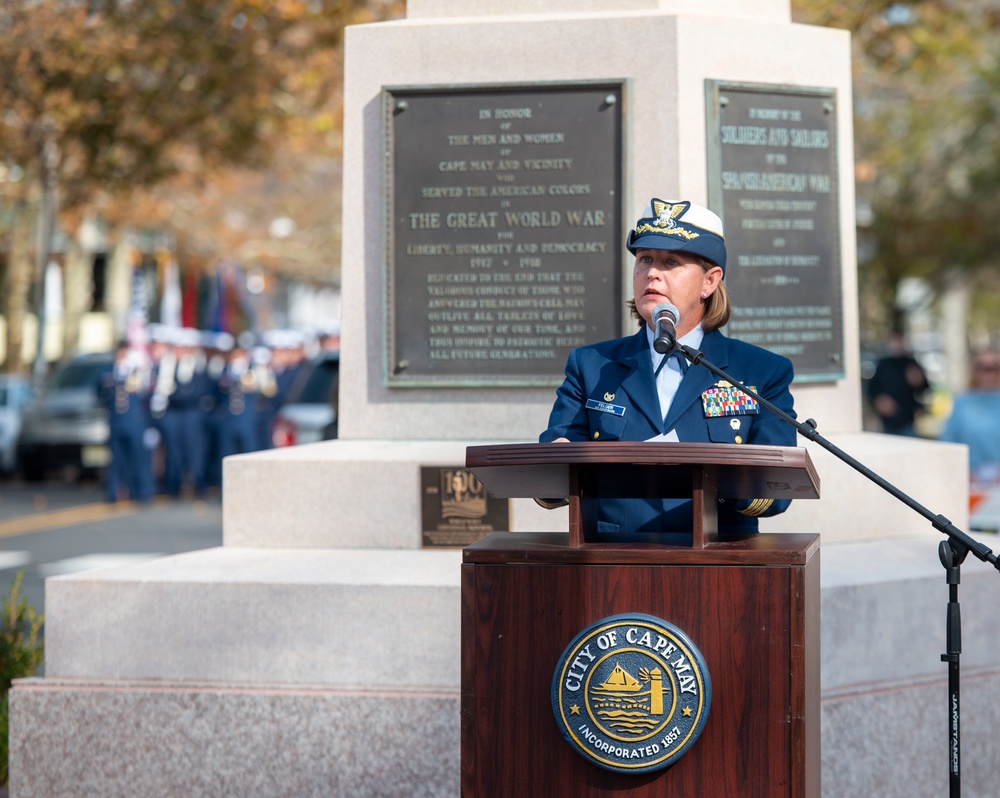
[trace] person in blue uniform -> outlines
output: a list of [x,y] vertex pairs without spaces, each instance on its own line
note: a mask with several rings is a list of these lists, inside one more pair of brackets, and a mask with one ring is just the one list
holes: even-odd
[[198,496],[203,496],[206,488],[203,422],[203,403],[210,390],[209,381],[205,373],[204,357],[199,348],[200,338],[197,330],[186,328],[176,331],[174,338],[174,354],[169,375],[164,375],[169,381],[164,392],[165,402],[165,427],[168,431],[164,478],[164,494],[177,498],[186,487]]
[[151,427],[155,432],[156,444],[151,451],[152,471],[155,494],[162,493],[166,468],[166,462],[169,458],[169,442],[172,438],[165,412],[167,403],[165,391],[170,385],[175,355],[171,328],[154,322],[147,327],[148,343],[150,359],[150,396],[149,403]]
[[305,362],[305,340],[301,334],[291,330],[276,331],[273,340],[273,349],[275,356],[273,367],[277,387],[276,404],[279,409],[284,404],[290,389],[298,376],[302,372]]
[[265,346],[252,346],[250,351],[251,367],[254,373],[257,390],[254,398],[257,432],[255,450],[266,450],[272,448],[272,424],[278,409],[277,401],[278,385],[272,366],[272,350]]
[[150,451],[145,444],[146,429],[150,426],[149,409],[149,371],[142,362],[139,353],[130,349],[127,343],[123,342],[118,345],[112,368],[100,375],[99,393],[108,411],[110,460],[105,487],[107,501],[116,503],[125,489],[130,500],[146,502],[152,498],[153,486]]
[[257,451],[259,447],[258,408],[257,397],[262,388],[248,350],[249,343],[241,337],[230,352],[225,369],[219,377],[216,388],[219,423],[219,461],[230,455]]
[[201,346],[205,359],[205,375],[208,385],[208,392],[200,401],[203,441],[203,460],[202,471],[206,486],[212,490],[220,488],[222,475],[221,430],[226,411],[220,400],[219,382],[226,370],[227,361],[235,343],[233,336],[225,332],[202,331],[200,334]]
[[[640,329],[634,335],[575,349],[570,354],[546,430],[540,435],[540,442],[585,441],[668,441],[795,446],[795,429],[704,367],[690,364],[683,356],[655,352],[652,314],[658,305],[669,302],[680,311],[675,333],[679,342],[702,352],[705,358],[794,418],[791,361],[759,347],[727,337],[721,331],[732,310],[724,282],[727,257],[721,219],[711,211],[692,202],[652,199],[628,237],[627,249],[633,256],[633,299],[627,304]],[[600,537],[634,533],[659,533],[663,543],[690,544],[692,526],[691,500],[604,499],[583,497],[580,504],[585,528]],[[757,517],[775,515],[786,510],[789,501],[721,499],[718,511],[719,536],[757,532]],[[538,500],[544,506],[559,506],[564,500]]]

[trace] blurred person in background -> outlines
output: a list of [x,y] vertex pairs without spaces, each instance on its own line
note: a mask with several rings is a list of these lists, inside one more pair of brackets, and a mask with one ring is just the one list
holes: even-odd
[[280,367],[276,366],[274,370],[278,386],[277,403],[279,407],[283,404],[290,388],[298,375],[302,370],[306,361],[305,349],[306,341],[304,336],[296,331],[286,330],[279,333],[275,346],[275,351],[280,357]]
[[151,452],[151,467],[155,492],[161,492],[166,466],[168,442],[170,435],[165,411],[167,402],[165,394],[169,389],[175,355],[171,328],[158,323],[153,323],[147,326],[150,360],[150,394],[149,405],[151,426],[155,433],[156,442]]
[[923,397],[930,387],[926,372],[906,346],[904,333],[895,328],[890,335],[887,354],[879,360],[868,386],[868,398],[881,423],[882,431],[888,434],[908,436],[916,436],[915,424],[918,413],[924,409]]
[[221,477],[221,462],[225,457],[235,454],[259,451],[259,394],[269,388],[265,372],[252,360],[251,353],[253,346],[252,336],[244,332],[239,336],[228,356],[226,366],[219,378],[216,387],[219,441],[218,457]]
[[142,354],[132,349],[125,340],[117,345],[113,367],[99,376],[98,392],[108,410],[111,460],[108,467],[106,482],[106,497],[109,502],[116,502],[125,489],[130,500],[146,502],[152,498],[153,490],[151,451],[146,445],[146,432],[149,427],[150,370]]
[[204,473],[203,403],[211,388],[205,372],[205,357],[200,348],[200,334],[196,329],[184,328],[174,332],[174,355],[169,365],[170,374],[163,374],[157,384],[157,392],[162,385],[165,403],[166,455],[163,490],[167,496],[178,497],[186,487],[201,497],[206,489]]
[[1000,354],[993,351],[979,351],[973,358],[968,390],[955,396],[952,410],[940,435],[941,441],[966,444],[968,448],[971,482],[979,484],[992,484],[1000,482]]
[[271,365],[273,356],[271,348],[261,345],[252,345],[250,351],[251,368],[255,377],[256,392],[254,398],[255,409],[256,439],[254,450],[264,450],[272,448],[272,440],[271,429],[274,416],[278,408],[278,383]]
[[319,333],[319,345],[322,350],[331,351],[339,351],[340,347],[340,324],[337,322],[333,322],[326,328]]
[[274,445],[272,438],[274,421],[277,413],[285,402],[290,388],[303,365],[304,337],[292,330],[273,330],[265,334],[264,341],[271,354],[268,365],[273,376],[274,386],[273,395],[267,397],[264,416],[261,421],[261,448],[268,449]]
[[225,413],[219,398],[218,384],[226,370],[228,357],[235,343],[233,336],[225,332],[202,331],[200,334],[203,354],[205,358],[205,374],[208,384],[208,392],[200,401],[203,437],[203,461],[202,472],[207,488],[221,488],[221,429]]

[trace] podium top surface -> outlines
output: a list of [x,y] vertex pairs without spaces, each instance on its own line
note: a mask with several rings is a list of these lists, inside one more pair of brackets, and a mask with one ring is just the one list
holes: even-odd
[[466,465],[496,498],[532,498],[563,497],[572,495],[574,479],[594,480],[601,496],[628,498],[650,495],[672,498],[691,497],[691,480],[685,477],[695,470],[703,470],[715,481],[719,497],[735,498],[819,499],[820,480],[807,451],[800,447],[670,442],[588,442],[575,442],[469,446],[466,451]]
[[610,564],[726,566],[740,565],[779,566],[803,566],[819,553],[820,539],[819,534],[775,533],[748,534],[735,539],[713,543],[703,548],[656,544],[656,535],[638,536],[623,536],[623,542],[584,543],[581,547],[570,547],[567,533],[493,533],[463,549],[463,562],[467,564],[581,564],[604,565]]

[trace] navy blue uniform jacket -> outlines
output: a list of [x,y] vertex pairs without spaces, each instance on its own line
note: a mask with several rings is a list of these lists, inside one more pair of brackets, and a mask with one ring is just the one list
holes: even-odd
[[[703,393],[720,382],[706,367],[691,365],[680,385],[665,420],[661,415],[645,326],[634,335],[572,350],[567,361],[565,382],[559,387],[547,430],[540,437],[540,442],[550,442],[562,436],[572,441],[642,441],[675,429],[680,441],[795,446],[795,429],[762,406],[745,415],[729,414],[707,418]],[[580,502],[584,528],[601,536],[623,533],[657,533],[665,535],[663,543],[691,543],[692,504],[691,500],[584,499]],[[793,401],[789,388],[794,373],[789,359],[713,331],[705,334],[700,348],[706,359],[794,418]],[[720,535],[757,532],[757,516],[772,516],[787,509],[788,501],[761,502],[721,499],[718,514]]]

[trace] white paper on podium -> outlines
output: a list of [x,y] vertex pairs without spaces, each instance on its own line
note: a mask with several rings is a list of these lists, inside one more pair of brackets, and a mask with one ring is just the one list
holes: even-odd
[[668,433],[658,435],[648,439],[643,442],[679,442],[679,439],[675,430],[671,429]]

